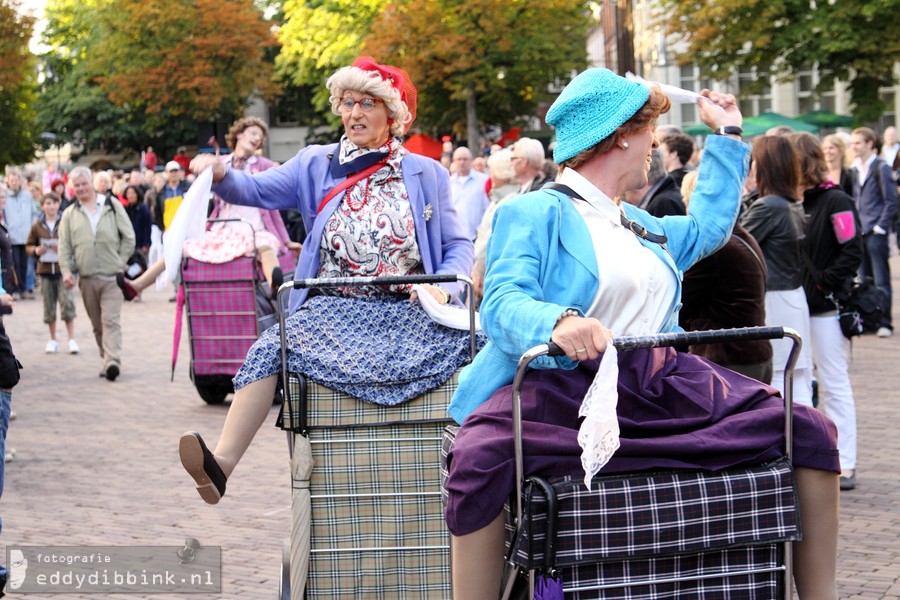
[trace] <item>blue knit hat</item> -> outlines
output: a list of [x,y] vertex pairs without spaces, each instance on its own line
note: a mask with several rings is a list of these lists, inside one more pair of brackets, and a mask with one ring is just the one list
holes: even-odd
[[554,151],[554,162],[560,163],[594,146],[610,135],[630,118],[645,104],[649,97],[649,88],[642,83],[630,81],[607,69],[593,68],[580,73],[568,84],[547,112],[546,122],[556,128],[556,145]]

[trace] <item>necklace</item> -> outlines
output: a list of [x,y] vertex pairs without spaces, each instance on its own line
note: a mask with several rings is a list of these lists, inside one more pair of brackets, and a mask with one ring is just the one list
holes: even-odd
[[363,194],[361,201],[357,204],[354,204],[352,194],[349,190],[346,195],[346,202],[351,211],[358,211],[367,204],[369,196],[369,187],[371,176],[367,178],[366,177]]
[[[366,178],[361,201],[354,203],[352,196],[351,190],[348,190],[345,196],[345,200],[348,207],[353,211],[358,211],[367,204],[370,196],[370,192],[369,189],[371,180],[377,172],[377,171]],[[384,183],[385,186],[393,180],[393,173],[390,173]]]
[[247,161],[247,157],[240,157],[235,154],[232,160],[232,168],[238,170],[243,170],[244,166]]

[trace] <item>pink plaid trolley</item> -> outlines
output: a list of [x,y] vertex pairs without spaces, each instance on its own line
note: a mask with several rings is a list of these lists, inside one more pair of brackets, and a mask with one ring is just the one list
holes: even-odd
[[[223,264],[204,263],[190,258],[183,259],[181,273],[185,299],[191,355],[190,362],[190,376],[201,398],[209,404],[221,404],[229,393],[233,393],[232,379],[242,364],[249,349],[260,333],[278,321],[275,307],[265,296],[265,280],[255,256],[244,256]],[[296,263],[294,253],[287,252],[278,257],[286,279],[291,277]]]

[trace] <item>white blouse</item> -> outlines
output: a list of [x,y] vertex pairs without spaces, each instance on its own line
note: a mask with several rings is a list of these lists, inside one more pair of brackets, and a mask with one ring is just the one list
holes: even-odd
[[646,335],[658,333],[669,319],[677,288],[675,274],[650,249],[643,246],[636,235],[621,225],[621,208],[586,179],[572,169],[564,169],[558,180],[582,196],[584,201],[572,199],[573,205],[585,221],[592,239],[598,268],[599,282],[597,292],[587,312],[587,316],[596,318],[616,335]]

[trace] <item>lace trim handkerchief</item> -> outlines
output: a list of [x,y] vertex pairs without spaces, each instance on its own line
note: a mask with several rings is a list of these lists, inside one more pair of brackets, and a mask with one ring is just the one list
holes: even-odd
[[597,373],[587,392],[579,410],[579,416],[585,417],[579,429],[577,440],[582,448],[581,462],[585,472],[585,486],[590,489],[591,481],[596,474],[611,458],[620,445],[619,437],[620,431],[616,413],[618,398],[617,388],[618,374],[617,349],[610,342],[600,362]]

